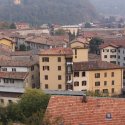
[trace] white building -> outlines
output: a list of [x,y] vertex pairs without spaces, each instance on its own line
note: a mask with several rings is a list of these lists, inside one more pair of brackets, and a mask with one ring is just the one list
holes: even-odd
[[112,44],[105,44],[100,47],[101,51],[101,59],[102,61],[106,61],[112,63],[117,64],[121,66],[125,66],[125,46],[124,45]]

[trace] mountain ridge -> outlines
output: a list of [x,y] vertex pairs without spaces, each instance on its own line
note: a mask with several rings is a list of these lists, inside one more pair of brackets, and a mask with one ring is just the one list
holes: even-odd
[[72,0],[21,0],[21,4],[19,5],[15,5],[13,1],[14,0],[0,0],[0,20],[4,21],[15,22],[23,21],[28,22],[32,24],[39,24],[48,23],[73,24],[80,23],[84,21],[97,20],[95,19],[99,17],[98,16],[95,9],[91,3],[87,0],[76,0],[78,1]]

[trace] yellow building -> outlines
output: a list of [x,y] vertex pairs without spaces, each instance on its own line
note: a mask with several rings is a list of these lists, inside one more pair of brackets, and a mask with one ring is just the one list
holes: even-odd
[[55,90],[63,90],[72,89],[73,87],[71,83],[72,83],[72,54],[73,56],[72,49],[70,48],[53,48],[51,49],[45,50],[40,52],[39,55],[40,72],[40,85],[41,89],[46,90],[44,89]]
[[70,47],[72,48],[73,54],[73,62],[79,62],[88,61],[88,45],[87,41],[83,40],[83,41],[79,39],[77,39],[75,40],[70,43]]
[[12,39],[5,37],[0,37],[0,45],[9,49],[13,51],[15,51],[15,48],[16,44]]
[[94,61],[90,62],[90,61],[88,62],[80,62],[74,63],[73,68],[73,90],[78,91],[92,91],[96,93],[98,93],[103,92],[101,93],[112,95],[117,94],[121,94],[123,86],[123,70],[120,66],[106,62],[98,61]]

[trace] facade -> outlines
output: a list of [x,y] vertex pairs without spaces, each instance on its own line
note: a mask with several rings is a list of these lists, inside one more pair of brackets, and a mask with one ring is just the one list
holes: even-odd
[[29,80],[30,80],[27,72],[0,72],[0,105],[5,106],[7,106],[8,103],[10,103],[18,101],[18,99],[19,95],[23,94],[26,88],[27,88],[31,85],[27,85],[29,84]]
[[101,57],[102,61],[106,61],[112,63],[117,64],[121,66],[125,66],[125,46],[123,45],[107,44],[109,45],[103,45],[99,48],[101,48]]
[[[20,23],[15,23],[16,27],[16,29],[24,30],[25,29],[29,29],[30,27],[31,26],[27,23],[23,22],[18,22]],[[18,0],[20,1],[22,0]],[[20,4],[19,2],[18,4]]]
[[15,51],[15,48],[16,44],[12,39],[3,37],[0,37],[0,45],[1,45],[13,51]]
[[47,108],[46,117],[47,117],[53,122],[58,120],[58,124],[65,125],[124,125],[125,123],[125,99],[123,98],[99,98],[85,97],[85,98],[81,96],[59,96],[55,95],[57,96],[52,96],[50,100]]
[[70,43],[70,47],[72,48],[73,54],[73,62],[79,62],[88,61],[88,44],[87,43],[83,41],[84,42],[76,40]]
[[39,88],[39,66],[37,61],[33,61],[29,60],[31,61],[27,60],[29,61],[15,60],[1,60],[0,63],[1,61],[0,66],[0,71],[3,72],[22,72],[27,73],[27,72],[29,73],[28,76],[29,77],[28,84],[29,82],[28,86],[29,84],[28,88]]
[[98,61],[90,61],[88,62],[78,62],[73,64],[73,90],[76,91],[91,91],[97,93],[102,93],[112,95],[118,94],[118,95],[122,93],[123,83],[123,70],[120,66],[106,62]]
[[39,55],[40,72],[40,86],[42,90],[48,89],[53,90],[66,90],[71,89],[73,88],[72,83],[72,49],[68,48],[53,48],[51,49],[45,50],[40,52]]

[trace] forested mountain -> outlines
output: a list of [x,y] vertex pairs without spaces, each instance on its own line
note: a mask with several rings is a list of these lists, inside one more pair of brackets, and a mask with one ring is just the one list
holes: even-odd
[[13,22],[22,21],[29,22],[32,24],[39,24],[48,23],[67,24],[73,24],[82,22],[86,20],[86,21],[94,19],[97,19],[97,15],[95,9],[89,1],[90,0],[21,0],[21,4],[19,5],[15,5],[13,1],[15,0],[0,0],[0,20],[5,20],[11,22],[15,21]]
[[90,0],[91,2],[95,7],[99,13],[102,13],[108,15],[123,15],[124,17],[125,13],[125,0]]

